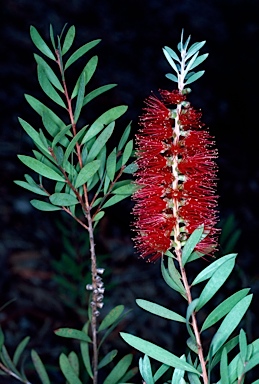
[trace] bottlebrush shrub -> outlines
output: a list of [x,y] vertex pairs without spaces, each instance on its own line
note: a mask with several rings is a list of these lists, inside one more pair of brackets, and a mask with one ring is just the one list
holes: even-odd
[[[136,136],[137,149],[136,153],[138,169],[135,173],[138,190],[134,192],[133,197],[136,202],[134,210],[135,246],[141,257],[149,261],[161,260],[162,276],[171,289],[180,294],[186,301],[186,313],[181,314],[149,301],[138,299],[137,304],[145,310],[170,321],[177,321],[185,324],[189,335],[186,354],[179,357],[159,346],[133,335],[122,333],[122,339],[146,355],[139,360],[139,369],[145,384],[155,384],[167,372],[171,384],[206,384],[210,383],[225,384],[244,383],[246,375],[259,361],[259,339],[248,345],[245,330],[233,334],[250,305],[252,297],[248,289],[242,289],[226,299],[204,318],[204,306],[210,301],[225,282],[234,268],[236,254],[230,254],[215,260],[211,259],[217,249],[219,231],[215,226],[217,222],[217,196],[215,192],[216,186],[217,166],[215,162],[217,156],[214,141],[201,121],[201,112],[192,107],[187,98],[190,90],[187,86],[202,76],[204,71],[193,72],[193,69],[205,60],[209,54],[198,55],[205,42],[196,43],[189,47],[190,37],[184,43],[182,34],[178,48],[180,55],[168,47],[164,47],[164,54],[176,74],[166,74],[167,77],[178,85],[178,89],[172,91],[160,90],[160,97],[152,95],[147,99],[143,114],[140,119],[140,131]],[[201,266],[204,262],[205,257],[210,263],[189,283],[186,267],[190,263],[198,259]],[[163,364],[155,373],[152,368],[150,357]],[[213,326],[215,330],[212,340],[208,340],[204,331]],[[193,295],[193,287],[200,287],[198,297]],[[221,320],[217,330],[214,326]]]
[[[63,353],[60,356],[60,369],[68,383],[78,384],[88,382],[98,383],[98,372],[102,369],[103,384],[125,383],[135,375],[136,368],[129,369],[133,355],[128,354],[115,363],[118,350],[103,353],[101,346],[107,337],[125,315],[123,304],[112,309],[100,322],[98,317],[102,308],[105,289],[102,276],[104,271],[96,257],[95,248],[94,229],[104,215],[107,208],[130,196],[136,187],[127,176],[135,170],[136,166],[128,163],[132,155],[133,140],[128,140],[130,133],[130,124],[126,127],[116,147],[110,151],[106,145],[115,128],[115,121],[126,112],[128,106],[122,105],[110,108],[93,121],[85,121],[85,110],[91,101],[105,92],[113,88],[115,84],[103,85],[96,89],[88,91],[89,83],[96,70],[98,59],[96,55],[92,56],[83,67],[75,84],[68,81],[72,66],[99,43],[98,39],[85,44],[70,55],[70,51],[75,37],[75,27],[71,26],[65,34],[65,28],[55,39],[52,26],[50,26],[51,49],[33,26],[30,31],[32,40],[41,55],[34,54],[37,65],[38,81],[43,91],[55,106],[55,111],[31,95],[25,96],[29,104],[42,119],[42,127],[37,130],[24,120],[19,118],[21,125],[37,147],[33,151],[33,156],[18,155],[19,158],[25,166],[34,171],[33,176],[25,173],[25,181],[14,181],[20,186],[39,195],[41,199],[34,199],[30,202],[35,208],[44,211],[64,211],[84,228],[89,239],[90,257],[88,261],[92,280],[84,282],[89,293],[88,320],[82,330],[63,328],[54,331],[59,336],[76,339],[80,345],[80,356],[73,351],[67,355]],[[19,371],[17,365],[21,355],[28,342],[28,337],[20,343],[12,360],[4,345],[4,337],[1,332],[0,337],[1,358],[0,373],[11,376],[24,383],[29,383],[25,375],[23,366]],[[31,354],[32,360],[42,384],[49,384],[50,380],[46,370],[37,352],[33,350]],[[112,369],[108,370],[107,365],[112,362]],[[79,365],[82,360],[83,370]],[[82,374],[83,379],[78,378]]]

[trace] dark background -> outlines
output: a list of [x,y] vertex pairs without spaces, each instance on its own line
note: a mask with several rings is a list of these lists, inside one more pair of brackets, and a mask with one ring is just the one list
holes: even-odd
[[[259,337],[257,321],[259,314],[257,303],[259,296],[258,274],[259,268],[258,258],[259,202],[258,130],[259,2],[250,0],[181,1],[157,0],[107,1],[73,0],[69,2],[55,1],[6,0],[1,2],[0,25],[0,107],[1,111],[0,148],[1,179],[0,188],[1,235],[0,250],[0,274],[1,304],[16,297],[16,301],[0,312],[0,317],[10,349],[28,333],[32,338],[31,346],[47,357],[51,354],[56,358],[62,343],[52,336],[52,330],[60,326],[72,325],[81,328],[82,317],[78,316],[59,299],[58,288],[53,278],[58,272],[54,270],[51,261],[58,260],[65,246],[58,226],[58,222],[68,223],[61,214],[39,212],[31,207],[29,201],[33,195],[14,185],[13,180],[22,178],[27,171],[17,159],[17,154],[29,154],[32,146],[16,119],[20,116],[37,128],[39,124],[38,116],[30,109],[24,98],[24,92],[45,100],[36,79],[36,66],[32,54],[37,51],[30,40],[29,27],[33,24],[44,38],[48,40],[49,23],[53,25],[56,33],[60,33],[64,24],[75,25],[77,33],[74,49],[93,39],[102,38],[102,42],[87,57],[98,53],[99,65],[94,77],[89,85],[90,89],[109,83],[118,83],[117,87],[102,97],[87,110],[87,118],[90,122],[106,110],[120,104],[128,104],[129,110],[117,124],[118,138],[129,120],[133,120],[133,132],[137,131],[137,121],[142,109],[144,98],[161,88],[173,89],[175,85],[163,76],[171,71],[160,49],[166,44],[175,49],[183,27],[186,37],[191,34],[193,42],[207,40],[203,53],[209,52],[209,58],[199,67],[206,70],[205,75],[193,85],[190,100],[195,107],[202,109],[204,121],[216,139],[219,155],[219,207],[221,221],[234,214],[236,226],[241,232],[241,237],[232,251],[239,251],[238,268],[232,280],[221,293],[225,295],[242,286],[251,286],[255,295],[250,315],[247,321],[249,340]],[[134,301],[137,297],[149,299],[171,307],[180,306],[179,312],[184,311],[176,297],[168,297],[170,293],[161,280],[158,263],[154,265],[146,264],[134,255],[129,229],[132,203],[127,201],[109,210],[98,234],[98,250],[105,255],[110,254],[109,263],[104,256],[103,263],[108,266],[108,280],[111,289],[107,295],[106,311],[113,305],[121,304],[134,309],[123,325],[124,329],[165,346],[176,352],[175,346],[180,345],[178,328],[169,326],[163,320],[151,319],[136,308]],[[74,242],[79,238],[79,229],[74,228]],[[165,333],[172,332],[171,340]]]

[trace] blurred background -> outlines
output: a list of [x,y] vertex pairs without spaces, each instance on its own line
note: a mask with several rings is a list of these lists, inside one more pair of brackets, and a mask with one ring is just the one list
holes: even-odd
[[[258,317],[259,280],[258,243],[259,219],[259,169],[258,132],[259,2],[254,0],[185,0],[179,1],[161,0],[121,1],[111,0],[71,0],[67,2],[56,0],[6,0],[0,2],[0,110],[0,162],[1,166],[0,205],[1,230],[0,235],[0,307],[9,300],[16,299],[0,312],[0,319],[10,351],[26,334],[32,337],[30,346],[37,349],[44,360],[57,362],[57,357],[65,342],[54,336],[52,330],[62,326],[82,327],[85,317],[85,300],[84,285],[89,277],[87,258],[87,240],[79,227],[62,214],[36,211],[28,202],[35,196],[15,185],[12,180],[21,180],[28,171],[17,159],[17,154],[31,154],[32,143],[18,123],[18,115],[36,128],[40,127],[39,118],[25,101],[24,92],[45,101],[37,79],[36,64],[32,54],[38,51],[30,40],[29,25],[35,26],[45,40],[49,41],[49,23],[53,25],[55,33],[59,34],[65,23],[76,26],[74,49],[98,37],[103,41],[81,61],[81,67],[94,53],[99,56],[98,68],[89,85],[89,91],[105,84],[116,83],[117,87],[98,98],[85,110],[86,118],[90,123],[107,109],[123,103],[129,106],[127,113],[116,124],[114,142],[131,119],[133,134],[138,130],[138,116],[142,113],[143,101],[151,92],[160,89],[174,89],[175,85],[164,76],[168,72],[172,72],[162,53],[162,46],[167,45],[175,50],[183,27],[186,37],[190,34],[193,42],[207,40],[202,53],[209,52],[209,57],[199,68],[206,71],[204,76],[192,85],[190,100],[195,108],[202,110],[203,120],[215,137],[219,153],[219,175],[218,186],[219,196],[220,226],[224,226],[224,237],[220,252],[239,252],[238,265],[231,280],[218,295],[216,301],[242,287],[250,286],[255,295],[251,311],[246,320],[249,341],[259,337]],[[182,354],[185,348],[179,342],[179,326],[148,315],[136,307],[135,298],[142,298],[157,302],[184,314],[184,309],[177,295],[173,296],[161,278],[159,264],[146,264],[134,254],[130,228],[132,203],[129,199],[109,209],[97,232],[97,249],[100,256],[100,266],[106,267],[107,294],[104,315],[114,305],[123,304],[128,309],[132,309],[121,328]],[[127,347],[118,339],[112,345],[128,352]],[[77,77],[78,72],[70,75],[72,83]],[[53,382],[60,382],[57,376]]]

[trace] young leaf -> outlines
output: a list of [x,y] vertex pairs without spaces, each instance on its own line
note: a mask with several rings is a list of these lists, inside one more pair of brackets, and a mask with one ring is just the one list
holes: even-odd
[[56,46],[54,37],[54,33],[53,28],[51,23],[50,26],[50,37],[52,45],[54,49],[55,50],[56,50]]
[[173,49],[169,48],[171,47],[165,46],[164,48],[172,58],[180,63],[181,61],[178,56]]
[[187,52],[186,59],[187,60],[198,51],[205,45],[206,41],[201,41],[203,42],[198,42],[193,44],[189,49]]
[[62,55],[65,55],[72,45],[75,37],[75,27],[73,24],[68,30],[65,38],[64,41],[62,49]]
[[137,305],[144,309],[145,310],[156,315],[167,319],[181,322],[185,323],[186,321],[184,317],[180,315],[175,312],[155,303],[140,299],[136,300]]
[[92,138],[96,136],[104,127],[104,126],[109,124],[117,119],[125,113],[128,107],[124,105],[114,107],[110,109],[97,118],[93,124],[91,126],[84,137],[81,144],[83,144],[90,140]]
[[31,205],[35,208],[42,211],[55,211],[60,210],[63,208],[56,206],[55,206],[49,203],[42,201],[34,199],[30,201]]
[[166,49],[163,48],[163,52],[167,60],[172,67],[178,75],[179,72],[176,65],[173,60],[169,54]]
[[51,203],[58,206],[69,206],[74,205],[79,203],[79,202],[76,197],[68,193],[53,193],[49,198]]
[[67,357],[64,353],[61,353],[59,360],[59,362],[61,370],[69,384],[82,384],[82,383],[78,377],[70,364],[70,363]]
[[48,375],[44,366],[39,356],[35,350],[32,350],[31,352],[31,356],[35,369],[37,372],[42,383],[43,384],[50,384],[50,381]]
[[21,355],[26,347],[30,339],[31,338],[27,336],[19,343],[14,353],[13,360],[14,365],[16,366],[19,360]]
[[109,124],[98,137],[95,141],[90,150],[88,156],[88,161],[91,161],[96,158],[96,157],[99,153],[108,140],[111,136],[113,132],[115,124],[115,122],[113,122]]
[[33,42],[38,49],[44,54],[51,59],[55,61],[56,59],[52,52],[40,35],[35,27],[31,26],[30,29],[30,35]]
[[91,42],[87,43],[80,48],[75,51],[70,57],[67,61],[65,65],[65,70],[73,63],[79,59],[82,56],[86,53],[92,48],[98,44],[101,40],[100,39],[96,39]]
[[199,372],[192,366],[175,355],[168,351],[150,342],[141,339],[141,338],[125,333],[120,333],[121,337],[130,345],[143,353],[148,355],[150,357],[171,367],[182,369],[187,371],[192,372],[199,374]]
[[200,64],[207,58],[209,54],[204,54],[198,57],[197,58],[192,64],[189,68],[189,70],[191,70],[198,66]]
[[228,314],[223,321],[217,331],[212,340],[210,347],[213,356],[217,352],[222,345],[223,345],[230,335],[238,325],[246,312],[250,304],[252,299],[252,295],[250,294],[244,298],[238,303],[234,307]]
[[98,332],[100,332],[112,325],[120,316],[124,310],[124,306],[123,305],[119,305],[115,307],[105,316],[105,317],[102,321],[98,329]]
[[97,222],[102,218],[104,218],[102,217],[106,214],[105,213],[104,211],[100,211],[94,216],[93,221],[93,222]]
[[187,81],[186,80],[185,85],[193,83],[195,81],[201,77],[203,77],[201,76],[205,73],[204,69],[203,71],[200,71],[196,73],[189,77]]
[[161,267],[162,275],[166,283],[173,289],[178,292],[186,299],[186,293],[184,288],[181,282],[175,281],[173,280],[169,274],[167,269],[165,268],[163,260],[161,262]]
[[222,264],[226,263],[225,262],[234,258],[235,259],[237,255],[233,253],[222,257],[211,264],[198,274],[197,276],[192,283],[192,286],[208,279],[214,274],[214,272],[218,270]]
[[174,82],[178,83],[178,78],[174,75],[169,73],[165,75],[167,78]]
[[14,183],[30,191],[43,196],[48,196],[48,193],[44,191],[44,190],[37,186],[34,186],[29,184],[24,181],[14,180]]
[[144,354],[144,358],[140,358],[139,361],[139,367],[140,373],[146,384],[153,384],[155,383],[153,377],[150,360],[148,356]]
[[118,350],[113,350],[111,351],[102,359],[98,365],[98,369],[101,369],[102,368],[111,362],[117,354],[118,352]]
[[196,229],[191,235],[184,246],[182,253],[182,259],[183,267],[188,261],[188,259],[196,246],[199,242],[201,240],[204,229],[203,225],[202,227]]
[[215,294],[225,282],[232,271],[234,267],[235,263],[235,259],[231,259],[227,261],[216,271],[214,273],[210,279],[205,286],[200,295],[198,304],[196,308],[196,311],[200,310]]
[[87,104],[89,102],[94,99],[94,98],[118,85],[116,84],[110,84],[108,85],[102,86],[94,90],[85,96],[84,99],[83,105]]
[[46,75],[50,82],[60,91],[64,93],[64,89],[60,82],[58,78],[52,69],[42,57],[36,54],[34,54],[34,57],[37,63],[40,67],[44,69]]
[[54,333],[58,336],[64,337],[67,338],[71,338],[91,343],[91,340],[87,334],[83,331],[78,330],[70,328],[61,328],[54,331]]
[[168,365],[164,364],[162,364],[159,369],[158,369],[154,375],[154,380],[155,382],[170,368]]
[[100,166],[100,160],[95,160],[86,164],[80,171],[75,182],[75,188],[78,188],[84,184],[93,177],[93,176],[98,170]]
[[39,161],[31,157],[23,155],[18,155],[18,158],[27,166],[36,172],[45,177],[53,180],[60,181],[64,181],[64,178],[55,171]]
[[74,119],[75,123],[77,122],[81,112],[83,105],[84,96],[85,90],[85,74],[84,71],[80,77],[78,88],[78,93],[77,98],[76,105],[74,113]]
[[215,308],[208,316],[204,322],[201,329],[201,332],[205,330],[213,325],[224,317],[237,303],[247,295],[250,290],[251,289],[242,289],[229,297],[226,299]]
[[132,361],[132,356],[130,353],[122,358],[112,370],[106,378],[103,383],[104,384],[117,384],[128,369]]

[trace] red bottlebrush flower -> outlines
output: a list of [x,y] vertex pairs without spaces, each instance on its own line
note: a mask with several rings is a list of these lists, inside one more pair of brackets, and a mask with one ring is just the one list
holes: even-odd
[[[141,130],[136,139],[137,147],[136,153],[138,169],[136,173],[136,184],[141,187],[134,193],[133,198],[136,202],[133,212],[135,217],[134,225],[137,234],[134,240],[137,249],[141,256],[149,261],[154,261],[160,257],[170,248],[181,249],[190,235],[198,227],[204,224],[204,231],[205,237],[196,245],[196,250],[204,254],[212,255],[217,247],[218,230],[215,226],[218,220],[216,210],[217,198],[215,194],[217,167],[215,161],[217,154],[213,140],[201,122],[201,113],[192,108],[186,100],[186,96],[179,91],[170,92],[161,90],[162,101],[152,95],[146,101],[145,113],[140,119]],[[169,109],[166,104],[175,104],[173,109]]]

